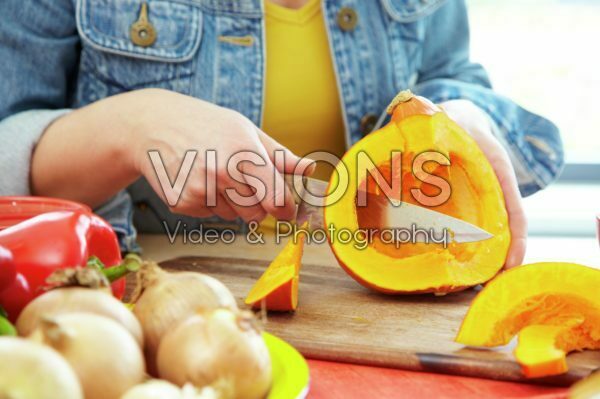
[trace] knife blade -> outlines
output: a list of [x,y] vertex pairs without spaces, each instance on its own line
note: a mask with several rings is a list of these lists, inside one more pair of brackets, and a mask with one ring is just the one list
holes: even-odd
[[296,215],[296,224],[301,225],[308,220],[310,227],[320,228],[324,228],[323,211],[325,204],[324,198],[327,192],[328,182],[304,176],[292,175],[285,175],[284,179],[293,196],[297,206]]
[[[385,214],[383,218],[384,222],[381,228],[392,229],[405,229],[414,231],[414,227],[430,231],[437,237],[441,236],[445,230],[450,234],[450,241],[460,243],[477,242],[492,238],[492,234],[477,226],[467,222],[427,208],[401,201],[390,199],[389,205],[384,208]],[[307,220],[312,228],[324,228],[323,211],[328,184],[327,182],[305,176],[285,175],[284,177],[297,205],[296,222],[300,225]],[[416,242],[421,242],[428,239],[422,234],[417,234],[413,236]]]

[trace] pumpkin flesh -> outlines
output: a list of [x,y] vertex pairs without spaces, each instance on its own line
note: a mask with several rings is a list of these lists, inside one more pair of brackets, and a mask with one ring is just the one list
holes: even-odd
[[[305,239],[305,234],[301,233],[297,238],[293,237],[290,239],[283,249],[272,262],[252,288],[245,300],[246,304],[252,305],[253,308],[258,309],[263,307],[267,310],[278,311],[292,311],[296,309],[298,304],[298,294],[299,274]],[[306,228],[306,224],[301,227]]]
[[488,283],[473,301],[458,333],[456,341],[465,345],[490,347],[508,344],[515,335],[519,333],[519,342],[515,355],[527,376],[539,376],[560,373],[566,371],[565,354],[573,350],[600,349],[600,298],[597,294],[597,290],[600,285],[600,270],[576,264],[547,262],[520,266],[507,271]]
[[[411,194],[411,189],[420,188],[425,195],[435,195],[439,189],[415,178],[411,168],[415,155],[427,151],[438,151],[451,161],[450,166],[438,166],[433,162],[425,163],[424,170],[447,180],[452,188],[450,199],[444,204],[430,208],[481,227],[495,236],[491,239],[473,243],[451,243],[447,248],[431,243],[402,244],[398,249],[394,244],[387,244],[375,237],[372,244],[364,249],[356,249],[355,242],[341,243],[330,236],[330,245],[341,266],[358,281],[367,286],[386,293],[444,292],[458,290],[484,282],[493,277],[503,265],[510,242],[510,236],[503,195],[493,170],[474,140],[441,111],[430,115],[414,115],[392,122],[361,140],[346,153],[336,169],[346,168],[349,174],[349,187],[339,201],[324,208],[326,225],[353,231],[360,229],[376,227],[384,222],[388,199],[375,198],[382,195],[367,181],[357,181],[356,160],[360,151],[368,155],[384,177],[399,172],[402,176],[402,201],[422,206]],[[392,150],[402,152],[402,171],[390,171],[390,154]],[[357,207],[356,200],[359,189],[365,190],[369,193],[366,207]],[[338,184],[338,173],[333,173],[327,193],[331,194]]]

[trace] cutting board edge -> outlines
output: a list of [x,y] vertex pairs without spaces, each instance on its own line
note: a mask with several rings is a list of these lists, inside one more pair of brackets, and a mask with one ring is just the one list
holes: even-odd
[[[400,354],[401,361],[397,358],[383,357],[378,360],[347,352],[341,353],[326,347],[329,343],[323,342],[318,349],[306,347],[301,341],[286,337],[286,333],[280,333],[277,328],[272,330],[267,327],[267,331],[274,333],[294,346],[307,358],[311,359],[369,366],[408,370],[478,378],[553,386],[568,386],[594,372],[594,368],[573,366],[568,373],[562,375],[535,379],[528,379],[523,376],[517,363],[512,361],[503,359],[487,360],[470,357],[463,357],[445,353],[426,353],[417,351],[413,352],[407,351]],[[202,269],[201,262],[222,260],[226,261],[229,259],[212,256],[180,256],[160,263],[163,267],[173,270],[189,270]],[[266,267],[265,262],[260,260],[235,258],[230,260],[236,263],[241,261],[253,267]],[[302,267],[315,267],[322,268],[322,265],[312,264],[307,264]],[[175,265],[189,262],[189,265],[184,268]]]

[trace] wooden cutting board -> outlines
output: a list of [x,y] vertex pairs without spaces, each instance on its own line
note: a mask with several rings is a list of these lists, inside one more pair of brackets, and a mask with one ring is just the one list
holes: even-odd
[[[270,313],[266,325],[267,330],[291,343],[307,358],[434,372],[512,381],[524,381],[555,385],[569,385],[600,367],[600,352],[575,353],[568,357],[570,371],[565,375],[526,381],[512,357],[510,346],[493,350],[467,348],[452,341],[476,291],[469,290],[440,297],[430,295],[388,296],[368,290],[354,281],[339,266],[304,263],[301,272],[298,310],[294,313]],[[199,257],[183,257],[161,263],[164,268],[176,271],[189,270],[203,272],[221,280],[232,291],[241,307],[246,307],[242,300],[269,263],[262,260],[237,259],[203,256]],[[133,284],[127,284],[130,291]]]

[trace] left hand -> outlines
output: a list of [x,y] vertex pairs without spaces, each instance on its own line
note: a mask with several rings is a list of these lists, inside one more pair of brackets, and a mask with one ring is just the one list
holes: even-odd
[[488,115],[480,108],[468,100],[452,100],[439,104],[449,117],[469,133],[478,144],[492,166],[498,179],[504,194],[505,203],[508,214],[511,234],[511,242],[504,268],[510,268],[522,264],[526,249],[527,229],[527,222],[514,169],[511,163],[508,153],[493,134],[492,129]]

